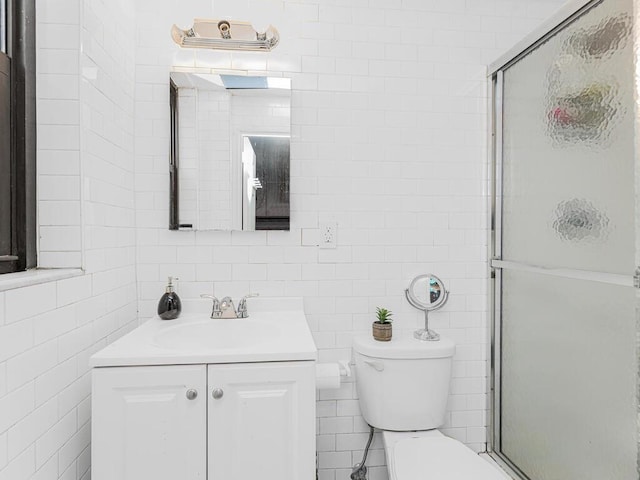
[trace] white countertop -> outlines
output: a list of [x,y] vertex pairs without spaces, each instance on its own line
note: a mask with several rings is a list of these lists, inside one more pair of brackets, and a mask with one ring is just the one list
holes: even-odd
[[249,319],[210,319],[208,315],[183,313],[178,319],[165,321],[155,317],[92,356],[89,363],[93,367],[162,365],[290,361],[314,361],[317,357],[317,350],[307,323],[300,298],[253,298],[248,300]]

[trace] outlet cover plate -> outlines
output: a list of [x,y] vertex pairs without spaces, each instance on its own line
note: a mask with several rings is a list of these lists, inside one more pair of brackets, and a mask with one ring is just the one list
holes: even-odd
[[337,223],[328,222],[320,224],[319,241],[319,247],[323,249],[335,249],[337,246]]

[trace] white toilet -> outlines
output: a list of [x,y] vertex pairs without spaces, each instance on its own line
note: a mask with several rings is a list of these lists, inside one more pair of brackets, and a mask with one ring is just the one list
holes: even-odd
[[455,352],[455,343],[443,337],[438,341],[419,341],[408,335],[393,338],[391,342],[379,342],[368,336],[355,337],[353,344],[359,401],[364,419],[368,424],[381,430],[385,449],[389,476],[390,480],[497,480],[509,478],[460,442],[445,436],[436,429],[444,423],[451,373],[452,358]]

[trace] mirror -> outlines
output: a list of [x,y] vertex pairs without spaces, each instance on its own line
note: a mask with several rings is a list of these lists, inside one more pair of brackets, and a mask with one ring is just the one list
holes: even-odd
[[290,79],[212,73],[172,72],[170,76],[171,94],[170,229],[207,230],[289,230],[290,226],[290,124],[291,90]]
[[424,274],[414,278],[405,292],[406,297],[409,303],[414,307],[425,312],[425,328],[414,331],[414,337],[421,340],[428,341],[436,341],[440,339],[440,335],[434,331],[429,329],[428,320],[428,312],[442,308],[447,301],[449,293],[446,289],[444,283],[436,276],[432,274]]

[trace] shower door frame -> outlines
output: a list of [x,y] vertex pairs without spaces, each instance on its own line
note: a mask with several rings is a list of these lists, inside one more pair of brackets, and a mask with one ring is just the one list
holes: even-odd
[[[550,18],[488,67],[489,128],[489,168],[488,177],[490,181],[489,198],[490,223],[489,230],[489,290],[490,336],[489,348],[490,372],[488,378],[489,406],[489,418],[487,452],[506,472],[521,480],[532,480],[517,467],[501,450],[501,331],[502,324],[501,311],[502,269],[516,270],[560,277],[587,280],[619,285],[636,287],[636,322],[640,333],[639,297],[640,279],[640,266],[636,270],[635,276],[612,274],[566,269],[552,269],[502,260],[503,116],[504,71],[586,13],[607,0],[573,0],[564,5]],[[633,27],[633,43],[640,46],[640,9],[634,0]],[[640,111],[640,86],[636,77],[634,86],[635,94],[635,125],[636,137],[640,139],[640,123],[637,116]],[[637,147],[635,153],[636,199],[640,190],[640,163]],[[640,225],[636,219],[636,265],[640,265],[638,242],[640,238]],[[640,371],[636,388],[640,399]],[[638,464],[640,467],[640,443],[638,449]],[[636,349],[640,353],[640,343]]]

